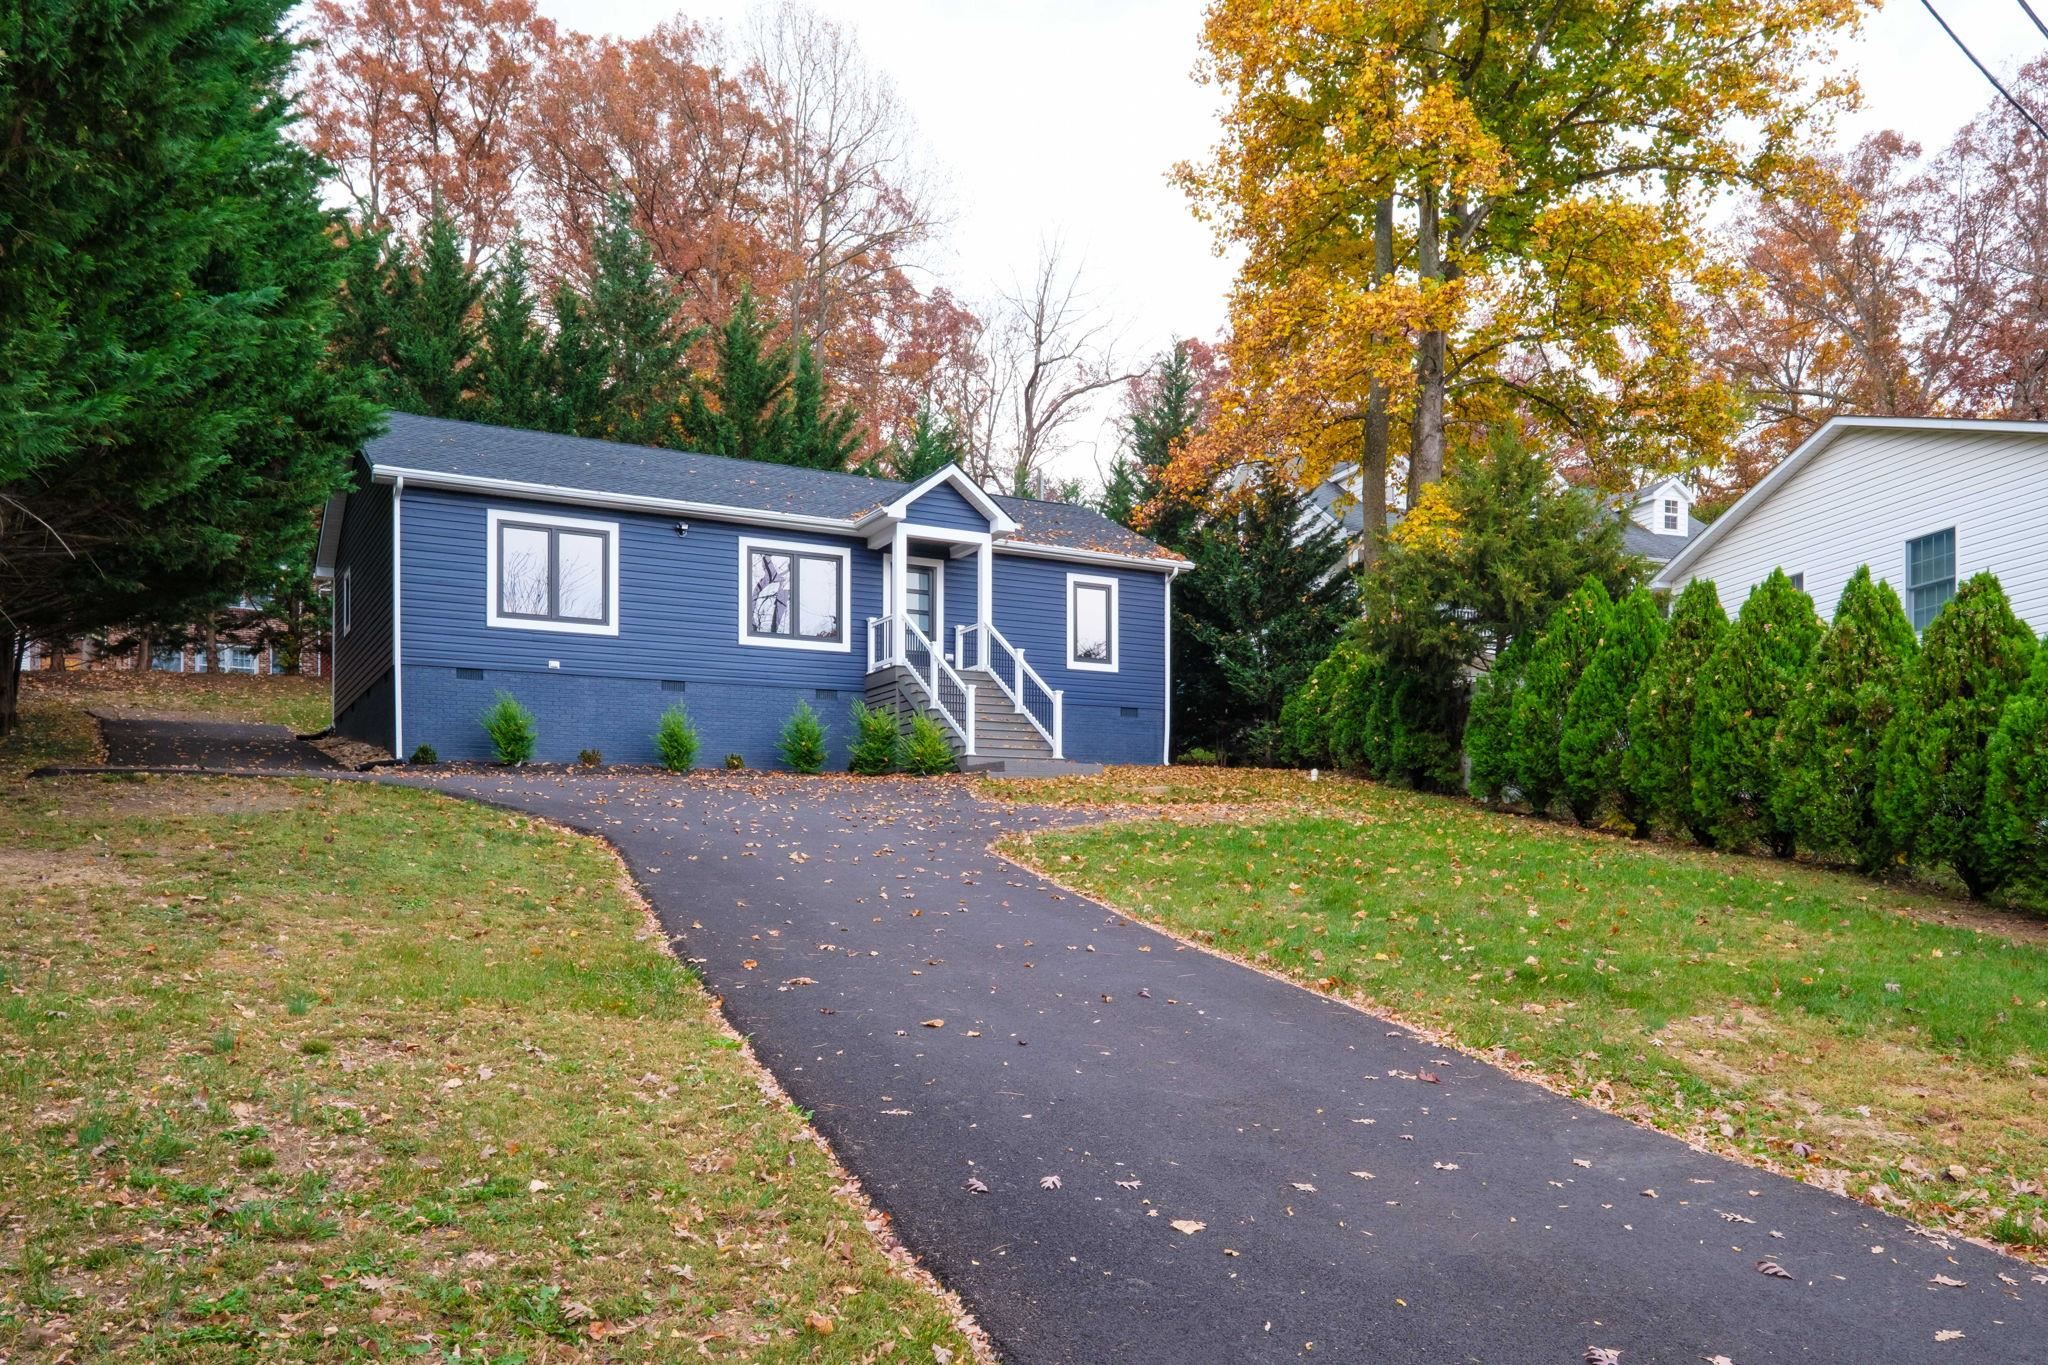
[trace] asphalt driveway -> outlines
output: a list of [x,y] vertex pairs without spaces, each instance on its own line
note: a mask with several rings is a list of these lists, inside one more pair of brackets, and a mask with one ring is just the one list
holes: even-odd
[[982,805],[958,783],[470,772],[431,778],[432,786],[537,813],[608,838],[620,849],[682,951],[922,1259],[967,1301],[1009,1360],[1037,1362],[1328,1360],[1388,1362],[1579,1362],[1592,1346],[1620,1350],[1624,1362],[2048,1362],[2048,1275],[1978,1247],[1929,1238],[1849,1200],[1731,1163],[1554,1095],[1340,1004],[1190,948],[1044,882],[985,851],[998,833],[1075,817]]
[[122,769],[336,773],[345,769],[283,725],[214,721],[194,717],[112,712],[94,712],[107,753],[107,767]]

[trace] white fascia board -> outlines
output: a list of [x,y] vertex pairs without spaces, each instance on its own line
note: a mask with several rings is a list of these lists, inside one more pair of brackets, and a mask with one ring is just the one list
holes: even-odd
[[335,572],[341,526],[347,494],[337,493],[330,497],[323,510],[316,548],[313,575],[316,580],[331,580]]
[[941,483],[950,483],[974,508],[989,521],[991,532],[999,536],[1013,533],[1017,528],[1016,523],[981,487],[954,464],[948,464],[911,487],[894,501],[866,517],[863,521],[878,517],[893,521],[907,519],[911,504]]
[[1188,561],[1176,558],[1158,558],[1010,540],[995,542],[996,554],[1084,563],[1101,564],[1176,575],[1192,567]]
[[615,510],[701,516],[709,519],[778,528],[844,533],[855,530],[856,522],[850,519],[777,512],[631,494],[616,494],[552,485],[419,470],[381,464],[373,468],[373,480],[382,484],[401,478],[411,487],[512,497]]

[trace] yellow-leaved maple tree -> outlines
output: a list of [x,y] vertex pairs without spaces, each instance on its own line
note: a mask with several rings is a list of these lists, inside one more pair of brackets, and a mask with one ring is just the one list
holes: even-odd
[[1209,159],[1176,173],[1223,248],[1243,253],[1232,301],[1229,376],[1212,424],[1175,459],[1167,493],[1186,498],[1214,485],[1219,470],[1247,463],[1275,463],[1308,485],[1357,460],[1369,542],[1383,520],[1391,457],[1404,457],[1409,502],[1442,473],[1447,452],[1499,421],[1519,420],[1590,481],[1619,485],[1639,470],[1696,467],[1714,461],[1736,427],[1735,395],[1705,367],[1696,298],[1727,283],[1700,246],[1700,220],[1714,195],[1730,185],[1796,187],[1806,140],[1854,90],[1846,80],[1812,78],[1836,35],[1855,28],[1865,0],[1217,0],[1206,13],[1201,76],[1227,95],[1221,138]]

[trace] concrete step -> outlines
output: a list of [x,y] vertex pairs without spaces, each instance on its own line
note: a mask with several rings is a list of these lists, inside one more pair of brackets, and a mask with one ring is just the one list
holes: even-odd
[[961,771],[996,777],[1043,777],[1091,775],[1101,771],[1103,765],[1047,758],[996,758],[984,755],[960,761]]

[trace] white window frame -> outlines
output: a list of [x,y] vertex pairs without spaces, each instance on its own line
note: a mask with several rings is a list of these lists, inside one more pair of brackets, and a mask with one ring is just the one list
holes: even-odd
[[[621,549],[618,523],[532,512],[516,508],[487,509],[486,532],[487,581],[486,586],[487,626],[493,628],[617,637],[622,610],[619,589]],[[500,611],[500,525],[505,522],[528,526],[600,534],[605,538],[606,619],[601,622],[566,621],[502,615]]]
[[[1120,634],[1120,580],[1110,576],[1070,573],[1066,575],[1065,598],[1066,628],[1066,667],[1075,670],[1113,673],[1120,671],[1121,657]],[[1109,663],[1077,660],[1076,636],[1077,616],[1075,609],[1076,589],[1083,586],[1108,588],[1108,603]]]
[[1682,500],[1676,497],[1667,496],[1660,499],[1660,527],[1665,534],[1679,534],[1684,530]]
[[[737,541],[736,586],[736,613],[737,643],[747,647],[797,649],[819,652],[851,653],[855,630],[851,609],[851,548],[844,546],[740,536]],[[756,551],[837,558],[840,565],[839,575],[840,639],[834,641],[754,635],[750,630],[748,568],[751,557]]]
[[[911,567],[928,568],[933,571],[934,583],[933,608],[933,630],[930,634],[933,644],[939,644],[946,629],[945,596],[945,560],[918,556],[905,556],[906,573]],[[893,576],[888,567],[890,556],[885,554],[883,580],[883,615],[891,615],[894,609],[890,601]]]
[[352,631],[352,567],[344,567],[341,575],[338,594],[339,600],[337,613],[340,619],[340,632],[345,637]]
[[[221,673],[241,673],[249,675],[261,675],[262,650],[253,646],[230,644],[222,644],[217,647]],[[247,655],[250,666],[246,670],[229,667],[228,659],[232,651],[239,651]]]

